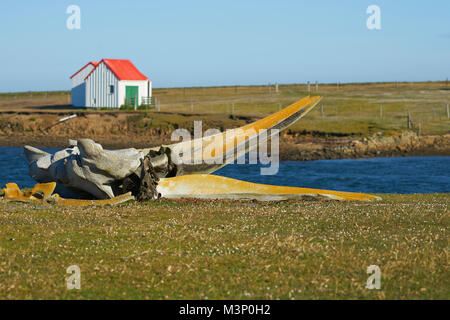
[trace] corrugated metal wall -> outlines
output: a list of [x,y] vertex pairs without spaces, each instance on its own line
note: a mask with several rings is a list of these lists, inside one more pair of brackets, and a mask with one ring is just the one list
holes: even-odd
[[91,63],[84,68],[84,69],[80,71],[71,79],[72,81],[72,88],[76,87],[85,82],[84,81],[84,80],[89,73],[91,72],[94,67]]
[[91,72],[94,67],[92,64],[90,64],[76,74],[71,80],[72,80],[71,100],[73,106],[77,106],[82,107],[86,106],[86,98],[85,93],[86,95],[86,88],[84,80],[87,75]]
[[[120,104],[118,100],[118,81],[114,74],[108,69],[104,63],[100,63],[86,81],[86,106],[91,107],[100,107],[119,108]],[[114,93],[110,94],[110,85],[114,85]]]
[[77,86],[72,88],[71,93],[71,102],[73,106],[82,107],[86,106],[85,105],[86,98],[85,95],[85,88],[86,86],[84,82]]

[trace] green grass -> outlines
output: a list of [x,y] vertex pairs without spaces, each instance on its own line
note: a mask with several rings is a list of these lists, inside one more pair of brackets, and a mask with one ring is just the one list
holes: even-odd
[[[163,200],[143,204],[131,203],[116,207],[62,208],[0,201],[0,298],[53,299],[132,299],[279,299],[448,299],[450,295],[450,282],[448,266],[449,213],[450,197],[447,193],[430,195],[382,195],[383,201],[372,203],[321,201],[291,201],[272,203],[219,201]],[[76,264],[82,269],[81,290],[67,290],[65,285],[66,267]],[[378,265],[381,269],[381,290],[365,290],[367,276],[366,269],[369,265]]]
[[[446,82],[418,82],[416,83],[380,83],[340,84],[339,88],[334,84],[320,84],[318,92],[315,92],[315,86],[311,84],[311,92],[307,92],[304,84],[279,85],[279,92],[275,93],[275,86],[240,86],[218,87],[168,88],[153,89],[153,94],[160,107],[160,111],[153,109],[132,112],[145,113],[158,120],[147,124],[154,128],[175,127],[186,128],[186,123],[196,120],[212,121],[216,128],[233,126],[239,124],[228,121],[234,105],[234,115],[255,119],[271,114],[307,95],[323,95],[321,103],[322,109],[318,106],[303,119],[289,129],[296,131],[318,131],[325,134],[356,135],[370,135],[376,132],[389,134],[407,129],[407,114],[409,113],[414,125],[414,130],[418,131],[420,125],[422,134],[444,134],[450,132],[450,120],[447,116],[446,106],[450,103],[450,88]],[[63,107],[68,103],[67,92],[37,93],[0,93],[0,110],[30,111],[41,106],[56,106]],[[101,111],[106,113],[131,112],[126,110],[108,110]],[[79,112],[100,112],[96,109],[75,109]],[[384,115],[380,118],[380,105]]]

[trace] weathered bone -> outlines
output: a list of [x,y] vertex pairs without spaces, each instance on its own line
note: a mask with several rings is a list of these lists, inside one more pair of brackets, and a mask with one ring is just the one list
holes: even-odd
[[[165,197],[182,197],[187,196],[205,198],[255,198],[269,200],[302,197],[320,197],[339,200],[374,200],[379,197],[362,194],[313,189],[260,185],[216,176],[200,175],[200,173],[210,173],[253,150],[248,142],[262,137],[261,130],[277,129],[282,130],[296,122],[311,110],[319,101],[321,97],[307,97],[284,109],[261,120],[234,130],[230,136],[222,133],[211,136],[161,147],[138,150],[132,148],[112,151],[103,149],[101,145],[89,139],[82,139],[78,141],[70,140],[70,147],[52,154],[25,145],[25,151],[29,164],[30,175],[39,182],[48,182],[55,181],[57,185],[56,191],[64,196],[81,197],[86,193],[100,199],[112,198],[130,190],[137,199],[148,200],[157,198],[161,195]],[[186,152],[194,158],[201,153],[200,162],[184,162],[176,155]],[[219,163],[204,161],[219,158]]]
[[[194,174],[205,174],[213,172],[254,150],[249,146],[256,147],[256,143],[250,145],[249,141],[257,141],[264,143],[261,139],[262,135],[260,130],[268,130],[268,134],[265,139],[270,140],[272,135],[276,133],[269,130],[274,129],[281,131],[289,127],[303,117],[317,105],[320,101],[321,97],[317,96],[311,98],[308,96],[279,111],[264,118],[239,128],[232,130],[231,135],[224,132],[214,135],[188,141],[184,141],[166,146],[162,146],[164,153],[168,156],[167,163],[172,166],[171,174],[167,175],[159,175],[160,178]],[[193,160],[189,163],[181,161],[177,155],[186,153],[191,155],[191,159],[194,159],[195,155],[201,154],[202,161],[196,164]],[[154,152],[155,149],[142,149],[143,153]],[[206,162],[205,160],[212,160],[217,159],[218,164],[211,161]],[[152,163],[156,169],[154,162],[152,156]]]
[[135,199],[130,192],[108,199],[98,200],[90,200],[68,199],[63,198],[56,194],[52,194],[56,186],[56,182],[46,183],[36,184],[32,189],[27,191],[24,194],[17,184],[13,183],[8,183],[5,188],[0,189],[0,195],[5,201],[28,202],[39,203],[43,205],[54,204],[61,206],[89,206],[93,205],[97,206],[114,205],[126,202]]
[[117,182],[122,180],[134,172],[138,169],[144,156],[142,153],[132,148],[112,151],[103,149],[102,146],[89,139],[80,139],[76,145],[57,152],[53,154],[46,153],[38,149],[28,146],[24,147],[29,164],[30,176],[38,182],[49,182],[53,181],[57,183],[57,191],[59,194],[80,196],[82,192],[86,192],[91,195],[99,199],[103,199],[110,198],[115,196],[114,190],[117,186]]
[[[199,140],[186,141],[166,146],[137,150],[133,148],[112,151],[103,149],[101,145],[89,139],[82,139],[78,141],[70,140],[70,147],[51,154],[33,147],[25,146],[25,153],[28,159],[30,175],[37,181],[42,183],[55,181],[57,185],[56,192],[66,197],[86,197],[90,195],[100,199],[110,198],[129,190],[123,186],[124,179],[133,175],[142,181],[149,180],[142,168],[144,156],[148,155],[152,169],[152,174],[159,178],[171,177],[190,174],[209,173],[217,170],[232,161],[250,151],[248,141],[259,138],[261,129],[285,129],[309,112],[319,101],[321,97],[306,97],[284,109],[261,120],[234,130],[232,135],[225,136],[225,132]],[[176,155],[187,151],[192,155],[201,154],[201,162],[183,163]],[[207,163],[203,160],[217,158],[221,159],[222,163]],[[136,191],[141,186],[133,186]]]
[[211,199],[233,199],[237,200],[244,199],[253,199],[266,201],[290,199],[311,198],[335,200],[352,200],[365,201],[380,200],[381,198],[377,196],[360,193],[345,192],[306,188],[277,186],[252,183],[215,175],[201,174],[196,174],[163,179],[158,183],[157,190],[163,198],[181,198],[185,197]]

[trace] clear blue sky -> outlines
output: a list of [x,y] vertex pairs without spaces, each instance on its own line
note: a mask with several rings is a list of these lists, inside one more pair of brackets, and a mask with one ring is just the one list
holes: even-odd
[[[128,58],[153,81],[154,87],[170,87],[281,83],[303,83],[307,81],[331,82],[400,81],[443,80],[450,76],[450,0],[421,1],[411,0],[375,0],[267,1],[261,0],[195,1],[80,1],[28,1],[0,1],[0,92],[36,90],[62,90],[70,88],[69,76],[89,61],[104,58]],[[68,30],[66,8],[73,3],[81,8],[81,30]],[[368,30],[366,8],[373,3],[381,8],[381,30]]]

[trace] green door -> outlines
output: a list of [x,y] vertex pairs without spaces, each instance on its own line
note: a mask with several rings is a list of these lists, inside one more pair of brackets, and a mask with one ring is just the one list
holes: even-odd
[[138,100],[139,96],[138,91],[138,86],[126,86],[126,104],[128,104],[133,106],[136,108],[138,105]]

